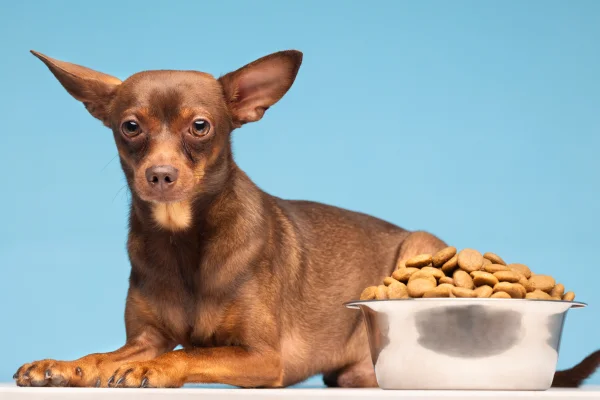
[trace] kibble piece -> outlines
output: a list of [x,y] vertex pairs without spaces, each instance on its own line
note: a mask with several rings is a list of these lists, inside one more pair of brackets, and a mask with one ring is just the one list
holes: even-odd
[[378,285],[375,292],[375,298],[379,300],[387,299],[388,297],[388,290],[387,286],[383,285]]
[[496,292],[505,292],[509,294],[512,298],[516,298],[521,299],[525,297],[526,293],[525,288],[521,285],[517,283],[504,282],[500,282],[494,286],[493,291]]
[[511,297],[508,293],[501,291],[497,291],[499,292],[494,293],[489,297],[494,298],[502,298],[511,299]]
[[476,271],[481,269],[483,265],[483,257],[479,251],[472,249],[462,249],[458,254],[458,258],[457,260],[459,268],[467,272],[471,272]]
[[375,294],[377,287],[375,286],[370,286],[363,290],[363,291],[360,296],[360,300],[370,300],[375,299]]
[[528,279],[523,275],[521,274],[519,277],[519,281],[518,283],[522,285],[526,290],[526,292],[533,292],[535,289],[530,283]]
[[388,295],[389,299],[399,299],[408,298],[408,292],[407,287],[404,283],[398,282],[397,281],[388,286]]
[[570,291],[569,291],[562,296],[562,300],[569,301],[573,301],[575,299],[575,295],[574,292]]
[[483,285],[475,289],[476,297],[481,298],[486,298],[490,297],[493,293],[493,289],[492,287],[487,285]]
[[483,257],[488,260],[492,263],[495,264],[506,265],[506,262],[499,256],[495,254],[490,252],[485,252],[487,253],[484,253]]
[[407,282],[411,275],[416,272],[420,270],[416,268],[403,268],[397,270],[393,272],[392,277],[398,281],[403,282]]
[[450,277],[444,276],[441,278],[439,278],[439,283],[442,284],[447,284],[454,285],[454,282],[452,278]]
[[444,263],[441,269],[447,275],[451,275],[454,270],[458,267],[458,262],[457,264],[458,256],[454,255],[451,259]]
[[526,265],[517,263],[513,263],[506,266],[511,270],[515,270],[522,273],[528,280],[532,275],[531,270]]
[[538,289],[545,292],[549,293],[553,289],[555,285],[555,279],[548,275],[534,275],[529,278],[529,283],[534,289]]
[[433,283],[432,281],[424,278],[419,278],[410,281],[407,286],[409,296],[415,298],[422,297],[424,293],[436,287],[435,278]]
[[455,286],[447,283],[443,283],[437,286],[440,287],[445,287],[449,289],[450,290]]
[[483,266],[482,268],[484,269],[486,265],[491,265],[492,263],[491,261],[486,258],[484,258],[483,261]]
[[454,272],[453,276],[453,280],[456,287],[462,287],[468,289],[473,289],[474,287],[473,279],[471,277],[468,273],[462,270],[458,270]]
[[431,281],[436,287],[437,283],[437,282],[435,278],[432,274],[427,271],[420,270],[411,275],[411,276],[408,281],[409,282],[410,282],[416,279],[425,279]]
[[452,289],[452,293],[455,297],[462,298],[474,298],[478,296],[474,290],[461,287],[455,287]]
[[435,277],[433,278],[439,279],[443,277],[445,277],[444,276],[443,272],[439,269],[432,267],[424,267],[420,269],[422,270],[420,271],[425,272],[430,274]]
[[439,286],[429,290],[423,294],[423,298],[439,298],[450,297],[450,294],[451,290],[449,287],[445,286]]
[[393,283],[398,281],[391,277],[386,277],[385,279],[384,277],[383,283],[385,286],[389,286]]
[[549,296],[557,298],[562,298],[564,291],[565,290],[564,285],[559,283],[558,285],[557,283],[551,291]]
[[405,262],[399,260],[396,266],[396,269],[401,269],[406,268]]
[[549,294],[540,290],[533,290],[535,291],[526,294],[525,298],[528,299],[536,299],[547,300],[551,300],[552,298]]
[[494,275],[487,272],[481,271],[474,271],[470,274],[473,278],[473,282],[475,286],[478,286],[487,285],[492,287],[499,282],[498,278]]
[[432,262],[434,267],[439,268],[442,266],[453,257],[457,253],[457,249],[455,247],[451,246],[443,249],[437,252],[432,258]]
[[519,294],[516,298],[524,298],[527,292],[527,291],[524,286],[518,283],[514,283],[513,286],[514,289],[518,290]]
[[497,279],[498,281],[503,282],[517,283],[520,279],[519,274],[514,271],[498,271],[493,274]]
[[501,271],[508,271],[510,270],[507,266],[499,264],[488,264],[490,265],[485,265],[483,268],[484,271],[491,273],[493,273]]
[[426,266],[427,266],[432,263],[432,255],[430,254],[421,254],[413,257],[407,260],[405,264],[407,268],[412,267],[416,268],[420,268]]

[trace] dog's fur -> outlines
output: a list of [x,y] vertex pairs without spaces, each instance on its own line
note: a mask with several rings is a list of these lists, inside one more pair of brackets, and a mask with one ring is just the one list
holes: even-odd
[[[89,355],[75,361],[44,360],[23,365],[14,376],[19,386],[41,386],[177,387],[189,382],[222,383],[245,387],[280,387],[296,383],[321,372],[328,386],[359,387],[377,386],[360,313],[343,308],[342,303],[359,297],[362,289],[390,275],[397,264],[419,253],[434,253],[446,244],[428,232],[410,232],[374,217],[313,202],[281,200],[262,191],[234,164],[230,141],[231,132],[246,123],[256,121],[289,90],[301,65],[302,55],[299,51],[284,51],[270,55],[217,79],[205,73],[189,71],[149,71],[136,74],[122,82],[117,78],[33,52],[45,64],[73,97],[82,102],[91,114],[112,129],[125,175],[132,194],[128,248],[132,268],[125,312],[127,343],[115,352]],[[600,358],[598,352],[575,369],[557,374],[555,385],[577,385],[595,369]],[[155,166],[166,166],[179,172],[163,181],[152,174]],[[210,128],[203,130],[193,129],[196,121],[203,120]],[[183,350],[172,350],[182,344]]]

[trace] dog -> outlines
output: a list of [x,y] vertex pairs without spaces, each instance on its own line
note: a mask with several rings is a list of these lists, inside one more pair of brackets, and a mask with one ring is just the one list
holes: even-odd
[[[139,72],[124,80],[31,51],[46,65],[70,95],[84,104],[89,113],[112,130],[124,174],[132,194],[127,245],[131,268],[125,311],[126,344],[110,353],[91,354],[74,361],[41,360],[21,366],[14,377],[18,386],[121,387],[179,387],[186,383],[220,383],[243,387],[285,387],[322,373],[325,385],[343,387],[377,387],[361,313],[343,308],[342,303],[358,298],[362,290],[390,275],[398,264],[420,253],[434,253],[447,246],[440,238],[423,231],[411,232],[372,216],[313,202],[284,200],[267,194],[257,187],[234,161],[231,146],[231,132],[247,123],[258,121],[292,86],[304,56],[297,50],[275,52],[217,79],[204,72],[163,70]],[[597,351],[571,370],[556,373],[554,386],[577,386],[598,367],[600,356]]]

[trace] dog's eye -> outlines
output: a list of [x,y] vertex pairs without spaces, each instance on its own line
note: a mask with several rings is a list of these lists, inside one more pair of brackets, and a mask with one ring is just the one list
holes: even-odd
[[192,134],[196,136],[201,137],[206,136],[209,132],[210,128],[210,124],[206,120],[200,119],[198,119],[193,122],[192,127]]
[[139,124],[134,121],[127,121],[122,124],[122,130],[124,134],[131,137],[134,136],[138,135],[141,131]]

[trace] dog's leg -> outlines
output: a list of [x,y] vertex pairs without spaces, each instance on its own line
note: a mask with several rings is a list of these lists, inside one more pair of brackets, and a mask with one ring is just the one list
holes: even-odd
[[434,253],[448,246],[444,242],[435,236],[427,232],[421,231],[416,231],[411,233],[410,233],[402,243],[399,250],[397,265],[398,266],[402,264],[412,257],[416,255],[428,253],[433,255]]
[[105,353],[90,354],[74,361],[62,361],[47,359],[25,364],[15,373],[14,378],[18,386],[59,386],[82,387],[107,386],[108,379],[120,364],[136,360],[146,360],[154,358],[163,351],[143,335],[132,340],[116,351]]
[[283,374],[279,354],[273,351],[254,351],[238,346],[228,346],[211,348],[196,348],[171,351],[150,361],[123,364],[114,372],[114,378],[109,386],[114,387],[179,387],[186,383],[219,383],[242,387],[278,387],[283,386],[282,378]]
[[324,374],[323,378],[326,385],[330,387],[361,388],[378,387],[372,362],[370,357],[356,363],[348,366],[340,370],[327,374]]

